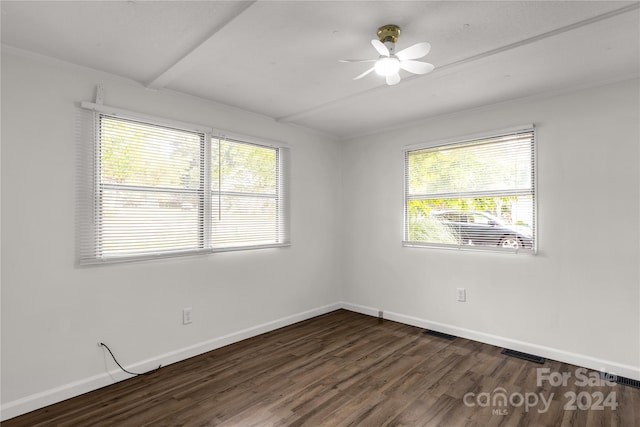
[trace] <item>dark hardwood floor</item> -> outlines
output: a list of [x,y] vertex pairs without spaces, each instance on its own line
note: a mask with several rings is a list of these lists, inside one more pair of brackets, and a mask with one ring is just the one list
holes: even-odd
[[[422,334],[422,329],[340,310],[216,350],[163,368],[154,375],[137,377],[3,422],[2,427],[42,426],[359,426],[640,426],[640,389],[619,385],[596,384],[580,386],[583,375],[575,376],[578,367],[549,360],[541,365],[500,354],[501,348],[459,338],[451,341]],[[549,381],[538,381],[538,368],[547,368],[552,380],[565,373],[572,375],[565,384],[552,386]],[[572,393],[577,397],[575,410],[570,409]]]

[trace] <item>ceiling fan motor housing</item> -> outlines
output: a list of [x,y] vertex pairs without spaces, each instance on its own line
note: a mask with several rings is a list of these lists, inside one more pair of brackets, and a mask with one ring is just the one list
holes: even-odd
[[385,25],[381,27],[377,30],[377,35],[379,39],[382,43],[389,42],[396,43],[401,31],[397,25],[389,24],[391,25]]

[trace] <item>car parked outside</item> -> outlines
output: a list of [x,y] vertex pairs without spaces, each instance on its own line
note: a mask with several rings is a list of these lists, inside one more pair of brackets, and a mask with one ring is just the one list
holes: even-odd
[[472,211],[466,212],[449,210],[451,211],[436,211],[431,213],[432,216],[448,226],[456,236],[461,244],[489,246],[495,246],[514,249],[533,249],[533,237],[530,227],[509,224],[497,217],[485,212],[480,212]]

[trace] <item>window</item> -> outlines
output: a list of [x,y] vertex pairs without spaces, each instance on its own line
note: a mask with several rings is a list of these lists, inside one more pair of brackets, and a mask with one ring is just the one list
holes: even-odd
[[280,246],[288,244],[287,205],[284,177],[285,148],[237,140],[210,137],[212,132],[158,124],[101,113],[95,113],[95,145],[92,180],[94,191],[88,209],[91,226],[84,233],[80,257],[81,263],[108,262],[206,252]]
[[530,127],[485,138],[426,148],[409,149],[405,151],[405,213],[404,246],[429,246],[465,249],[486,249],[533,253],[536,249],[535,148],[534,129]]
[[213,248],[224,248],[240,246],[268,244],[284,240],[286,228],[281,212],[283,203],[280,173],[280,151],[274,148],[236,141],[213,139],[212,144],[211,181],[212,219],[211,244]]

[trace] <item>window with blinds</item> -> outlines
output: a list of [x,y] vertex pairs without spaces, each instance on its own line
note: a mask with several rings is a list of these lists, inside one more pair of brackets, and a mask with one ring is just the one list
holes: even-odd
[[288,235],[284,148],[212,137],[209,132],[162,125],[95,112],[95,149],[92,175],[88,181],[93,183],[94,193],[86,212],[90,215],[89,227],[85,227],[80,254],[80,263],[121,261],[217,251],[249,249],[288,245]]
[[286,240],[286,226],[283,210],[284,203],[282,185],[280,150],[268,147],[238,141],[213,139],[211,151],[211,244],[213,249],[269,244]]
[[498,134],[491,137],[426,148],[409,149],[405,151],[405,212],[404,245],[470,249],[479,249],[531,253],[536,252],[535,136],[533,127]]

